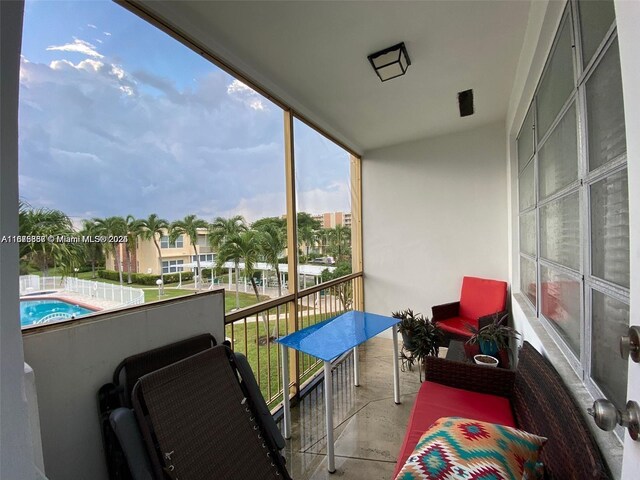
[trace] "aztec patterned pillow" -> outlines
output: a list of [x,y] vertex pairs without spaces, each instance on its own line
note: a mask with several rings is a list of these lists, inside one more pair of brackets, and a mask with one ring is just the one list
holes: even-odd
[[548,439],[510,427],[469,419],[454,417],[444,417],[439,419],[423,434],[414,451],[396,477],[396,480],[426,479],[431,480],[521,480],[526,471],[528,478],[537,478],[533,474],[540,449]]

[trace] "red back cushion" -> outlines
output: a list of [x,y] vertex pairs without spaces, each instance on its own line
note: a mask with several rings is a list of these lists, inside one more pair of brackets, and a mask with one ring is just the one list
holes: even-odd
[[506,303],[507,282],[471,277],[464,277],[461,290],[459,316],[474,319],[506,310],[505,309]]

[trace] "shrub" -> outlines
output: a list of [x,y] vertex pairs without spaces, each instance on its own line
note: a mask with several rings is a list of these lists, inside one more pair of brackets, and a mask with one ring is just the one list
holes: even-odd
[[[154,275],[139,273],[131,273],[132,281],[136,284],[142,285],[155,286],[157,280],[161,277],[158,275]],[[97,275],[101,278],[115,281],[119,281],[119,274],[117,271],[107,270],[99,270]],[[179,282],[180,274],[176,273],[164,274],[164,283],[165,285]],[[182,281],[189,281],[193,279],[193,272],[182,272]],[[123,271],[123,279],[126,283],[127,273]]]

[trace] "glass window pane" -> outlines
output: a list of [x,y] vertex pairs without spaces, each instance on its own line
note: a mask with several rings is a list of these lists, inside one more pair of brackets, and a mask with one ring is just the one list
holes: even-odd
[[542,257],[578,271],[580,267],[580,254],[581,248],[580,231],[579,198],[578,191],[552,202],[540,208],[540,253]]
[[533,206],[535,201],[534,182],[534,162],[532,161],[527,166],[521,174],[519,180],[519,209],[522,211]]
[[591,265],[592,275],[618,284],[625,287],[630,287],[630,271],[628,185],[627,170],[609,176],[591,186],[590,192],[591,220]]
[[539,189],[540,199],[546,198],[577,179],[578,173],[577,135],[576,112],[575,103],[567,111],[546,142],[540,149],[538,154],[539,166]]
[[520,252],[525,253],[532,256],[536,256],[536,224],[535,211],[530,212],[520,216]]
[[628,361],[622,359],[619,353],[619,345],[620,337],[627,334],[629,323],[629,305],[592,289],[592,355],[591,376],[605,394],[618,408],[622,408],[626,403],[627,379],[627,369]]
[[533,108],[531,107],[523,123],[517,142],[519,171],[521,171],[527,163],[533,154]]
[[520,288],[522,293],[528,297],[535,309],[537,297],[536,267],[535,262],[523,257],[520,257]]
[[573,60],[573,53],[571,35],[571,24],[567,15],[564,21],[558,36],[558,42],[548,63],[537,94],[537,114],[538,120],[536,124],[538,137],[538,141],[544,136],[563,105],[565,104],[574,87]]
[[551,323],[576,356],[580,356],[580,323],[581,285],[579,281],[554,269],[541,265],[541,312]]
[[618,43],[617,39],[610,47],[592,75],[586,83],[587,120],[588,124],[589,167],[592,171],[598,167],[626,152],[626,137],[624,115],[624,107],[622,89]]
[[607,32],[615,19],[614,5],[612,0],[588,0],[590,1],[578,1],[581,32],[582,48],[583,65],[587,65],[603,40]]

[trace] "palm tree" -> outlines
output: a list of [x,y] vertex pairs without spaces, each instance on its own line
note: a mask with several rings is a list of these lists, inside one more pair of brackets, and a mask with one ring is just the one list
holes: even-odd
[[127,224],[124,218],[117,216],[114,216],[103,219],[96,218],[94,221],[98,234],[111,238],[113,241],[104,244],[104,248],[114,253],[115,266],[119,274],[119,281],[122,286],[123,283],[122,268],[121,264],[119,244],[118,239],[127,235]]
[[152,239],[158,253],[160,277],[163,281],[162,252],[158,240],[158,235],[160,238],[169,232],[170,226],[168,221],[158,217],[158,215],[154,213],[149,215],[149,217],[140,221],[143,229],[141,236],[142,238],[147,240]]
[[195,277],[195,288],[198,289],[199,281],[198,283],[198,278],[201,274],[200,261],[196,245],[197,245],[197,231],[201,228],[207,228],[208,226],[207,222],[202,219],[198,219],[197,216],[192,214],[193,215],[186,215],[184,219],[173,222],[170,227],[170,241],[173,242],[181,235],[185,235],[189,238],[193,248],[197,266],[197,274]]
[[[93,279],[97,278],[96,271],[96,263],[102,259],[102,246],[100,243],[93,241],[82,242],[85,261],[89,261],[91,263],[92,271],[92,277]],[[84,237],[95,237],[97,233],[96,225],[94,221],[85,219],[82,222],[83,227],[79,234]]]
[[[215,221],[209,226],[209,241],[212,248],[217,251],[221,250],[226,242],[230,241],[235,237],[248,230],[245,219],[241,215],[237,215],[230,218],[217,217]],[[236,308],[239,308],[239,260],[235,264],[235,279],[236,301]],[[217,264],[219,269],[223,263],[218,261]]]
[[256,229],[260,233],[258,240],[260,251],[266,262],[275,270],[277,279],[278,289],[278,295],[282,297],[282,286],[279,268],[279,259],[282,253],[285,249],[287,245],[286,230],[274,224],[268,224]]
[[301,248],[303,243],[306,249],[306,262],[308,262],[309,253],[310,247],[314,245],[318,237],[318,233],[316,229],[314,229],[312,225],[307,224],[302,227],[298,229],[298,238],[299,248]]
[[128,278],[127,283],[129,284],[133,283],[131,276],[131,260],[132,254],[136,254],[138,239],[144,232],[144,227],[141,220],[136,219],[131,215],[127,215],[125,220],[127,228],[127,242],[125,250],[127,265]]
[[[254,267],[260,254],[259,239],[260,232],[253,230],[245,230],[227,238],[220,248],[217,255],[217,268],[221,267],[224,262],[229,261],[234,261],[237,270],[241,259],[244,263],[245,275],[249,277],[255,295],[258,302],[260,301],[260,297],[254,276],[255,272]],[[268,335],[268,316],[262,316],[265,323],[265,335]],[[238,308],[238,302],[235,307]]]
[[350,228],[342,225],[336,225],[336,227],[329,230],[329,239],[330,243],[329,250],[336,258],[336,263],[347,259],[350,255],[350,246],[351,232]]
[[[74,236],[73,224],[68,216],[59,210],[45,208],[33,209],[27,203],[19,201],[19,234],[23,236],[40,237]],[[71,266],[79,264],[79,249],[72,243],[53,241],[44,241],[40,242],[34,241],[21,243],[19,247],[20,258],[27,258],[38,263],[44,274],[48,273],[48,267],[51,262],[69,270]]]

